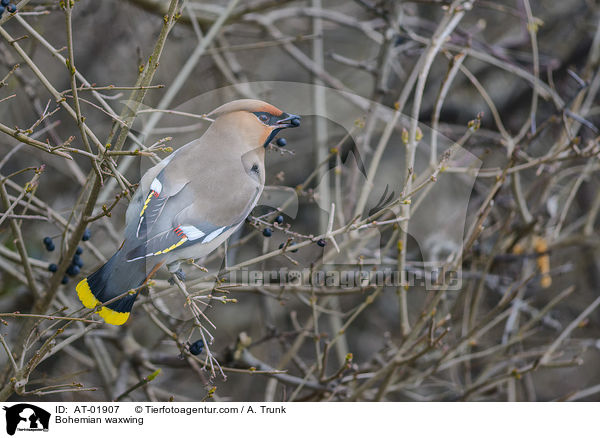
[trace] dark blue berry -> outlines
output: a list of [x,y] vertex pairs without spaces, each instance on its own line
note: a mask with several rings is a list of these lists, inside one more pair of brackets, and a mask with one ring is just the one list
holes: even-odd
[[294,118],[291,120],[291,124],[295,127],[300,126],[300,118]]
[[280,215],[276,217],[275,220],[276,223],[281,224],[283,223],[284,219],[282,215]]
[[53,263],[48,266],[48,271],[52,272],[56,272],[58,268],[59,267],[55,264]]
[[53,243],[53,240],[49,237],[44,237],[43,241],[44,245],[48,246],[49,245]]
[[204,343],[202,339],[200,339],[191,344],[189,348],[191,354],[195,355],[199,355],[203,350],[204,346]]
[[2,15],[5,9],[3,6],[0,6],[0,16]]
[[69,266],[66,272],[69,276],[76,276],[78,273],[79,275],[80,270],[79,266],[73,264]]
[[83,267],[84,264],[80,256],[76,255],[75,255],[72,260],[72,264],[79,267],[79,268]]
[[321,247],[324,247],[326,245],[326,241],[324,239],[320,239],[317,241],[317,245]]
[[276,142],[277,145],[281,147],[285,147],[287,144],[287,142],[285,138],[278,138]]
[[79,245],[76,249],[75,254],[77,255],[81,255],[83,252],[83,250]]
[[263,236],[267,237],[271,237],[272,235],[272,230],[269,228],[265,228],[263,231]]
[[46,245],[46,250],[50,252],[54,251],[55,250],[55,246],[54,243],[49,243],[51,244]]
[[89,229],[86,229],[84,232],[81,240],[84,241],[86,241],[90,239],[91,235],[91,233]]
[[5,7],[9,5],[10,1],[11,0],[1,0],[0,2],[0,6],[1,5]]
[[[293,242],[289,244],[287,248],[290,252],[295,253],[299,250],[297,249],[292,249],[290,248],[294,246],[297,245]],[[281,243],[279,246],[279,249],[283,249],[285,245],[285,243]]]
[[61,281],[62,284],[66,284],[70,281],[69,280],[68,276],[65,275]]
[[9,13],[14,13],[18,10],[17,9],[16,5],[12,4],[9,4],[6,9]]

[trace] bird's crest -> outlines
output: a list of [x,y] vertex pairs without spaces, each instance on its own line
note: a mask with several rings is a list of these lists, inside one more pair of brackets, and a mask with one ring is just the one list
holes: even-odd
[[239,99],[222,105],[217,108],[208,114],[208,116],[216,118],[227,113],[237,111],[260,112],[266,112],[276,116],[280,116],[284,113],[280,109],[266,102],[255,99]]

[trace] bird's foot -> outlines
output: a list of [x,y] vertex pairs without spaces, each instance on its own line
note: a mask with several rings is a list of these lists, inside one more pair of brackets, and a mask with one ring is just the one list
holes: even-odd
[[[176,271],[171,273],[176,276],[180,281],[185,282],[185,278],[186,278],[185,274],[182,268],[180,268]],[[168,279],[169,284],[174,285],[175,283],[175,281],[172,276]]]

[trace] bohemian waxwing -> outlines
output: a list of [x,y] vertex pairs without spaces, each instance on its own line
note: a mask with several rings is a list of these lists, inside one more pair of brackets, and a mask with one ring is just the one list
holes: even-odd
[[299,126],[301,117],[286,113],[265,102],[251,99],[243,99],[224,104],[209,114],[215,120],[201,138],[187,144],[146,172],[127,210],[124,242],[114,255],[98,270],[78,283],[76,290],[79,298],[85,307],[94,308],[129,291],[134,291],[129,295],[101,307],[98,313],[109,324],[120,325],[126,322],[134,302],[142,287],[159,268],[166,264],[170,272],[181,274],[180,260],[204,257],[223,243],[244,221],[256,204],[263,190],[265,180],[264,159],[266,147],[282,129]]

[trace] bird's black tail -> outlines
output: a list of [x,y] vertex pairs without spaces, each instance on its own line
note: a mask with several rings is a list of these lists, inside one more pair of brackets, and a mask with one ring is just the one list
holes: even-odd
[[102,267],[88,277],[80,281],[76,287],[77,294],[83,305],[88,308],[95,308],[129,291],[129,295],[102,306],[98,312],[105,322],[115,325],[123,325],[127,320],[134,302],[141,288],[147,277],[146,270],[146,260],[142,259],[132,262],[126,262],[119,249]]

